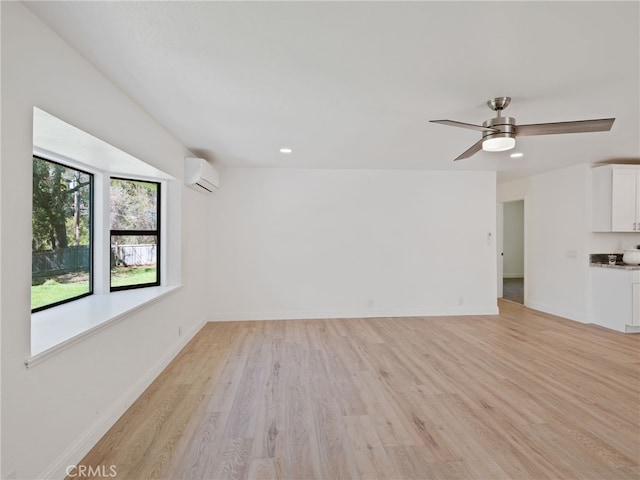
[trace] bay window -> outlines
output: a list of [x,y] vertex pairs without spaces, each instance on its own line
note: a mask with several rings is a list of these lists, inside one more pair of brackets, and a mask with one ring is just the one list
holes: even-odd
[[27,366],[35,365],[57,352],[179,289],[181,280],[181,182],[165,172],[69,124],[34,106],[33,124],[32,227],[31,355],[26,362]]

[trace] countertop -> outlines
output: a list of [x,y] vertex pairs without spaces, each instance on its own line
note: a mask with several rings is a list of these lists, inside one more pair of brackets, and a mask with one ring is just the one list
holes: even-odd
[[617,263],[613,265],[606,263],[604,263],[590,262],[590,266],[593,267],[597,267],[614,269],[633,270],[640,270],[640,265],[630,265],[622,263]]
[[608,263],[608,254],[590,254],[590,266],[595,267],[615,269],[630,270],[640,270],[640,265],[633,265],[625,264],[622,260],[623,254],[616,254],[616,263],[612,265]]

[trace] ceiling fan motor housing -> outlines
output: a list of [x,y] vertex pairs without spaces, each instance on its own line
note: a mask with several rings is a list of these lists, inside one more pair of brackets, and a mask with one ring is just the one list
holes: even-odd
[[483,133],[483,140],[495,138],[514,138],[516,133],[516,119],[512,117],[495,117],[483,122],[483,127],[487,127],[496,129],[500,132],[487,131]]
[[493,130],[483,132],[482,143],[482,149],[491,152],[498,152],[512,149],[515,145],[515,137],[516,133],[515,126],[515,118],[511,117],[502,117],[498,115],[498,117],[488,120],[483,123],[483,127],[490,128]]

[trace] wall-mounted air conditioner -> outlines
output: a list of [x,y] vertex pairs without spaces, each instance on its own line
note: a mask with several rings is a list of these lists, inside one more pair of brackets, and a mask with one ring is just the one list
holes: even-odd
[[185,160],[185,175],[184,180],[186,185],[202,193],[214,193],[220,188],[219,177],[218,173],[214,167],[203,158],[187,157]]

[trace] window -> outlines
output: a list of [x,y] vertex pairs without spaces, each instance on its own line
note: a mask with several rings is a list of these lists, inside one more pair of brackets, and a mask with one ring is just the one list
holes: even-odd
[[160,264],[159,260],[160,238],[160,183],[119,178],[110,178],[110,221],[111,225],[110,238],[110,290],[113,291],[160,285]]
[[[33,156],[32,244],[32,273],[31,302],[32,313],[89,295],[93,293],[93,190],[94,176],[82,170],[38,156]],[[109,287],[113,291],[160,285],[160,201],[161,183],[155,182],[111,177],[110,182],[109,197],[110,213],[110,264]]]
[[31,304],[32,312],[38,311],[92,294],[92,225],[93,175],[86,172],[35,156],[33,161],[32,238],[32,271]]
[[79,340],[115,322],[179,289],[181,281],[181,182],[165,172],[73,126],[34,106],[33,117],[33,200],[32,214],[33,236],[31,342],[31,355],[27,362],[28,366],[34,365]]

